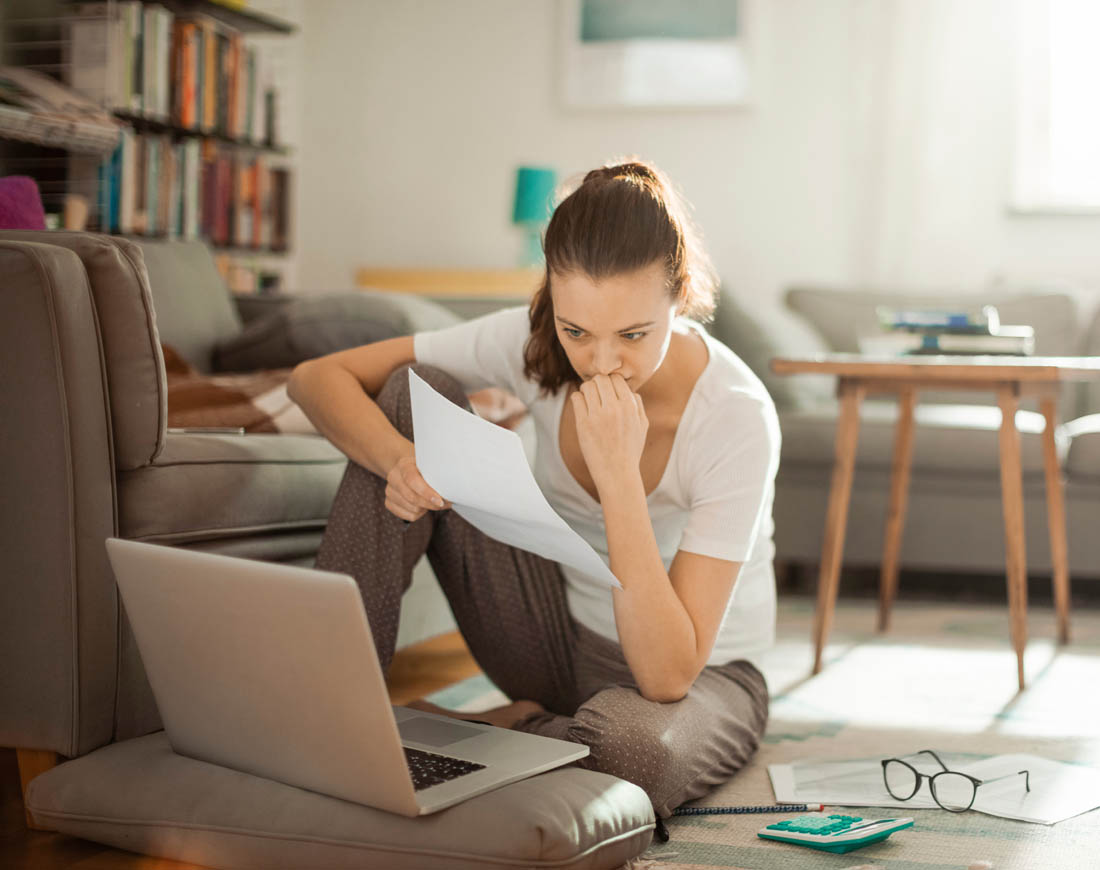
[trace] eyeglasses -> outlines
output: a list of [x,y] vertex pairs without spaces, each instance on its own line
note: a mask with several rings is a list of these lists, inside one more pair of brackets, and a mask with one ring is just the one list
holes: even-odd
[[930,791],[934,800],[941,808],[953,812],[966,812],[973,805],[978,787],[1023,774],[1026,791],[1030,792],[1029,771],[1024,770],[991,779],[982,780],[961,772],[949,770],[936,753],[930,750],[922,750],[907,757],[925,754],[931,755],[942,768],[941,772],[931,775],[921,773],[912,766],[899,758],[886,759],[881,761],[885,786],[892,797],[900,801],[910,800],[917,792],[923,780],[928,778]]

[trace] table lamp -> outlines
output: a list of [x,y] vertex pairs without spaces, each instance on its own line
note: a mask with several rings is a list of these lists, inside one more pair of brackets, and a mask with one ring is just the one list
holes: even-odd
[[542,264],[541,233],[548,221],[553,207],[553,198],[556,182],[555,171],[547,168],[521,167],[517,169],[513,217],[513,223],[517,224],[524,231],[525,239],[522,261],[522,266],[538,266]]

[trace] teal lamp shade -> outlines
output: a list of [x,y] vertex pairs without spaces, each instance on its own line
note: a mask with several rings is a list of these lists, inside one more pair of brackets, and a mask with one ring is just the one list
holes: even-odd
[[539,265],[542,261],[540,234],[548,220],[553,207],[553,197],[556,184],[556,174],[553,169],[528,167],[520,167],[517,171],[513,215],[513,222],[524,230],[526,237],[524,265],[533,266]]

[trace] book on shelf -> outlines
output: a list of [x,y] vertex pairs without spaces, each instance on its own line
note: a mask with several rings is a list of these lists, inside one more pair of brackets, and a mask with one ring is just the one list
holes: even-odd
[[274,147],[274,90],[270,85],[259,47],[247,45],[241,33],[198,11],[176,14],[159,4],[125,0],[111,4],[100,2],[72,4],[67,17],[66,64],[69,85],[81,93],[122,116],[135,116],[192,130]]
[[114,147],[120,136],[120,125],[93,101],[61,83],[37,71],[12,66],[0,66],[0,136],[55,147],[64,147],[75,151],[104,152]]
[[271,164],[271,157],[206,139],[186,138],[175,142],[170,134],[147,134],[124,128],[118,146],[106,157],[70,154],[68,171],[73,179],[85,179],[78,185],[97,206],[98,229],[107,232],[181,239],[206,238],[217,246],[281,252],[287,250],[289,229],[289,171]]

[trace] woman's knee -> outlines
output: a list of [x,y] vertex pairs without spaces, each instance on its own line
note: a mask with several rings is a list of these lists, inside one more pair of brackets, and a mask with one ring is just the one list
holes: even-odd
[[413,364],[400,367],[391,374],[375,400],[382,411],[401,434],[411,439],[413,434],[409,378],[409,371],[413,372],[443,396],[461,407],[470,408],[466,394],[459,382],[445,371],[435,367],[421,364]]
[[569,739],[589,745],[590,754],[582,765],[634,782],[652,795],[661,792],[669,781],[677,777],[679,760],[672,729],[668,728],[668,706],[645,700],[635,690],[617,687],[599,693],[588,700],[576,713],[570,729]]

